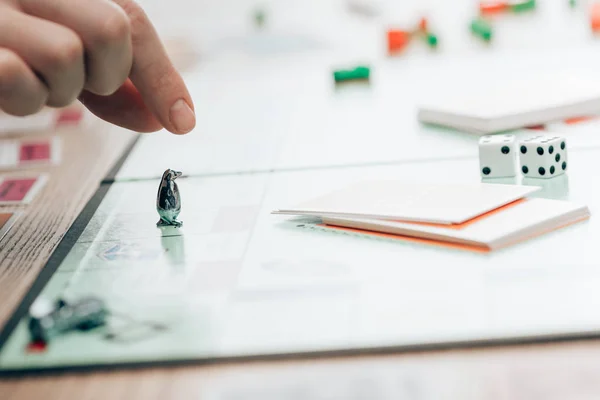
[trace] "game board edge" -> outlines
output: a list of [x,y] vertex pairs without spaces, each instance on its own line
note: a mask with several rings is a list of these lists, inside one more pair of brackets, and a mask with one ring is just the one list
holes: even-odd
[[134,148],[140,139],[141,134],[137,134],[126,148],[122,156],[117,161],[102,180],[99,185],[109,185],[113,183],[117,180],[116,178],[119,172],[132,152]]
[[28,376],[48,376],[66,373],[106,372],[120,370],[131,370],[153,368],[167,368],[191,366],[220,365],[246,363],[311,360],[326,358],[338,358],[361,357],[384,355],[396,355],[438,351],[492,349],[500,347],[513,346],[556,344],[577,341],[597,340],[600,336],[597,330],[531,336],[527,335],[510,337],[479,339],[460,339],[455,341],[429,342],[417,344],[390,345],[384,346],[343,348],[338,349],[272,353],[264,354],[249,354],[234,356],[214,356],[166,360],[117,362],[88,364],[69,364],[58,366],[14,368],[0,369],[0,379],[5,378]]
[[49,281],[85,229],[110,188],[111,183],[105,183],[106,180],[115,176],[124,163],[137,142],[139,137],[138,134],[125,149],[122,154],[109,171],[106,177],[100,182],[98,187],[95,192],[76,218],[62,238],[57,246],[48,259],[12,314],[1,328],[0,333],[0,353],[8,340],[22,319],[28,312],[29,308],[34,301]]

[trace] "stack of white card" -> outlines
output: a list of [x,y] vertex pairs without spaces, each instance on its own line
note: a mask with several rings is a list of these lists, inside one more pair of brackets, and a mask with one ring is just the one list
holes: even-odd
[[537,76],[510,80],[500,80],[485,86],[473,84],[470,90],[469,85],[459,93],[430,93],[430,100],[419,105],[418,118],[420,122],[444,126],[474,134],[483,135],[559,121],[570,118],[594,115],[600,113],[600,80],[573,76],[542,74]]
[[589,218],[590,214],[587,206],[564,201],[526,197],[539,189],[538,187],[479,183],[475,184],[443,184],[437,185],[399,182],[395,181],[368,181],[351,186],[303,203],[291,208],[275,210],[273,214],[302,215],[320,217],[326,226],[349,228],[369,233],[375,232],[409,238],[417,238],[464,247],[468,249],[488,251],[498,249]]

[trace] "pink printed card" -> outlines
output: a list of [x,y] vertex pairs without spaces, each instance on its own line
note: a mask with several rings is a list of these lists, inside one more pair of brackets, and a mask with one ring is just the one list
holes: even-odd
[[55,165],[60,163],[62,150],[61,147],[61,142],[59,137],[39,137],[37,138],[31,138],[11,140],[0,140],[0,169],[4,170],[19,169],[35,166],[46,165]]
[[48,179],[47,175],[39,175],[37,176],[23,176],[19,177],[7,176],[0,176],[0,205],[17,205],[30,203],[45,185]]

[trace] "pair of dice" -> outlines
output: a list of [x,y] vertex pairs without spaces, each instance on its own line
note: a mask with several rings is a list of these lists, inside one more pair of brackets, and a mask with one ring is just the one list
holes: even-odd
[[526,177],[547,179],[564,174],[567,168],[567,151],[565,138],[558,136],[536,136],[517,142],[515,135],[493,135],[482,137],[479,142],[480,173],[483,178],[515,177],[517,169],[517,154],[519,161],[521,174]]

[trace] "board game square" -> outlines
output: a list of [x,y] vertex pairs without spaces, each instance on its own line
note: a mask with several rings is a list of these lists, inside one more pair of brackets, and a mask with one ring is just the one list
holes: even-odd
[[32,142],[21,145],[19,155],[19,162],[35,161],[39,161],[50,160],[51,156],[51,146],[50,142],[46,141],[47,142]]
[[37,178],[30,178],[24,179],[6,179],[0,183],[0,201],[7,201],[16,202],[23,201],[30,190],[36,182]]
[[211,233],[219,233],[238,232],[250,230],[252,227],[260,209],[260,206],[256,205],[250,205],[246,206],[232,206],[222,207],[219,211],[212,228]]

